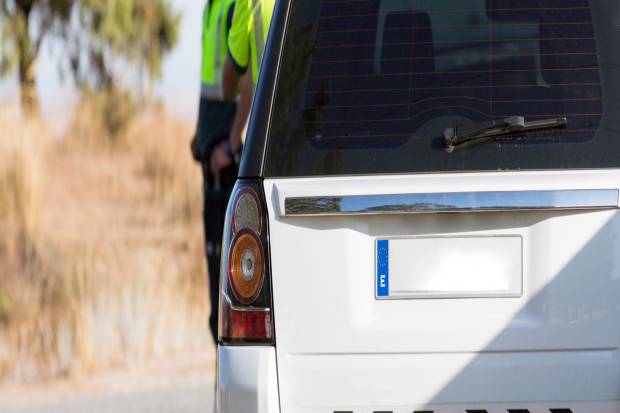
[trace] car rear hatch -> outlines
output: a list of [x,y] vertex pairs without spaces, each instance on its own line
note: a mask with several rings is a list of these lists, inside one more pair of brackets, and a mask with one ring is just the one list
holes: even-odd
[[[617,212],[620,181],[619,56],[615,48],[620,40],[618,2],[577,0],[362,1],[332,0],[296,2],[290,4],[263,170],[268,211],[277,363],[282,412],[485,412],[620,412],[620,304],[620,217]],[[484,140],[453,151],[445,150],[444,133],[448,128],[523,115],[527,122],[566,116],[567,127],[517,133]]]
[[[617,400],[620,382],[618,310],[620,270],[616,264],[619,248],[618,173],[515,173],[446,176],[269,180],[265,184],[267,199],[274,200],[269,209],[276,338],[282,411],[413,411],[452,405],[481,409],[489,409],[494,405],[515,401],[514,408],[530,408],[534,402],[552,402],[548,408],[567,408],[581,400]],[[333,209],[325,216],[319,215],[316,198],[339,196],[344,204],[351,196],[418,193],[446,195],[456,187],[472,199],[498,189],[537,198],[537,191],[552,191],[558,197],[578,188],[577,196],[603,196],[583,210],[550,209],[546,210],[514,210],[508,201],[505,211],[399,214],[393,210],[373,212],[369,215],[342,215]],[[389,240],[388,296],[381,297],[381,254],[377,245]],[[286,200],[303,201],[297,211],[286,208]]]

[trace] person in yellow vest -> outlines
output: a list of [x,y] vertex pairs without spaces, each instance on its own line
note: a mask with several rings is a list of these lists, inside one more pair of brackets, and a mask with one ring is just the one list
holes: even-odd
[[203,172],[204,205],[203,212],[205,243],[208,262],[211,308],[209,323],[213,338],[217,343],[217,332],[219,287],[220,255],[226,207],[236,179],[238,170],[234,161],[235,156],[229,145],[229,137],[237,107],[236,101],[223,98],[221,82],[222,72],[227,53],[227,41],[234,13],[235,0],[207,0],[203,15],[201,88],[197,128],[191,144],[192,154],[195,160],[201,164]]
[[258,78],[261,61],[267,38],[275,3],[275,0],[237,0],[232,24],[228,39],[228,54],[222,75],[222,93],[225,98],[231,99],[240,93],[239,105],[231,131],[229,143],[232,151],[236,153],[241,153],[242,141],[241,137],[250,112],[254,89]]

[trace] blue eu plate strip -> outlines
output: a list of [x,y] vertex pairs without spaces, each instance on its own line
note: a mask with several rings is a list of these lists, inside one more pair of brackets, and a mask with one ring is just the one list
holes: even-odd
[[378,240],[376,252],[377,256],[376,262],[377,267],[376,274],[377,297],[389,297],[389,240]]

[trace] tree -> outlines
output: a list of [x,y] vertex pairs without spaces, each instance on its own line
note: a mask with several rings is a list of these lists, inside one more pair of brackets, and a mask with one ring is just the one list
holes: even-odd
[[161,64],[163,55],[174,47],[177,41],[180,15],[173,11],[169,0],[0,0],[0,75],[5,75],[17,69],[22,107],[26,113],[38,111],[38,101],[36,93],[36,63],[43,41],[51,37],[63,45],[64,56],[69,65],[72,77],[79,88],[112,89],[115,85],[115,63],[121,62],[125,67],[136,65],[149,79],[161,75]]

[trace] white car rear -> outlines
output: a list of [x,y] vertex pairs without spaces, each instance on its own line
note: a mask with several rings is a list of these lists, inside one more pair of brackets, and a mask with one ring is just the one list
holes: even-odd
[[[566,413],[620,413],[620,218],[618,214],[620,182],[620,1],[600,0],[293,0],[278,2],[253,111],[241,174],[229,208],[223,260],[218,378],[218,408],[221,412]],[[522,117],[521,126],[512,125],[514,117]]]

